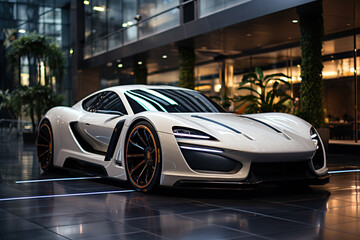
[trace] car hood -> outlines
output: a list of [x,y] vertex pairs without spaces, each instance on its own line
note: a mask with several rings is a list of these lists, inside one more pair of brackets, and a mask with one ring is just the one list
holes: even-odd
[[183,114],[173,114],[182,119],[185,126],[194,128],[205,132],[211,135],[220,141],[220,145],[230,149],[252,152],[266,152],[270,153],[291,152],[307,152],[315,150],[315,146],[310,137],[310,124],[294,116],[287,114],[272,113],[266,114],[257,114],[241,115],[226,113],[199,113]]

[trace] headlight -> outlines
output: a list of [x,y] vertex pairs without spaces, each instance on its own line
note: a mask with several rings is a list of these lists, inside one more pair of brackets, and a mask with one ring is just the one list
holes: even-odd
[[178,138],[194,139],[211,140],[216,140],[215,138],[201,131],[188,128],[180,127],[173,127],[173,132],[175,137]]

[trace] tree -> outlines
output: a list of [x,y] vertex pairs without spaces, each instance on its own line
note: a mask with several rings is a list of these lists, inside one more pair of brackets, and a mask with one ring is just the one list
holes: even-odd
[[317,1],[310,4],[304,5],[297,8],[297,12],[299,16],[300,29],[301,35],[300,42],[302,54],[301,71],[301,77],[302,79],[300,89],[300,109],[299,116],[311,123],[315,128],[319,128],[323,126],[324,122],[323,95],[323,86],[322,71],[323,67],[322,62],[322,41],[324,30],[322,11],[322,1]]
[[[249,73],[244,75],[242,80],[239,84],[240,86],[237,90],[248,90],[253,94],[249,95],[240,96],[236,97],[236,101],[241,103],[239,107],[244,106],[242,105],[247,104],[245,110],[246,113],[278,112],[290,112],[290,106],[286,103],[289,101],[293,101],[293,98],[289,95],[286,92],[280,85],[282,83],[286,89],[291,87],[290,83],[285,80],[290,78],[282,73],[278,73],[264,76],[260,67],[256,67],[254,72]],[[271,90],[267,91],[267,87],[271,87]],[[250,83],[253,86],[245,86]],[[277,98],[279,100],[276,102]],[[251,87],[255,86],[256,88]]]
[[[31,65],[35,66],[36,74],[30,76],[30,85],[34,85],[39,84],[42,77],[41,74],[41,63],[43,63],[45,68],[44,75],[45,85],[50,85],[52,77],[55,77],[57,81],[61,82],[64,75],[65,67],[65,59],[62,52],[56,44],[52,43],[50,38],[37,34],[33,32],[26,36],[23,36],[19,39],[13,41],[10,49],[7,55],[10,67],[11,70],[15,70],[20,73],[19,69],[20,67],[20,59],[24,57],[28,59],[30,64]],[[21,85],[21,79],[19,75],[19,85]]]

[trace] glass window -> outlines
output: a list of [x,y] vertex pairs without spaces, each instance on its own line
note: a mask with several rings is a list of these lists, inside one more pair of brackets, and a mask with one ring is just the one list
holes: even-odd
[[148,36],[174,27],[178,25],[179,25],[179,9],[177,8],[169,11],[142,23],[139,26],[140,38]]
[[[156,17],[142,23],[139,27],[140,33],[140,37],[143,37],[172,28],[179,25],[179,9],[175,8]],[[179,4],[179,0],[166,0],[168,1],[160,0],[140,0],[139,14],[141,15],[141,19],[143,20],[174,7],[175,7]]]
[[90,5],[86,5],[84,6],[85,10],[85,40],[86,42],[90,40],[91,36],[91,7]]
[[219,11],[223,9],[231,7],[235,5],[242,4],[250,1],[252,0],[200,0],[200,17],[206,16]]
[[225,112],[224,110],[210,99],[203,95],[198,92],[192,91],[173,89],[146,89],[142,90],[130,90],[125,92],[126,97],[135,114],[136,113],[144,111],[148,111],[177,112]]
[[98,104],[99,98],[101,94],[102,93],[98,94],[97,94],[84,100],[82,104],[83,109],[90,112],[95,112],[97,104]]
[[127,112],[123,103],[118,95],[114,92],[108,91],[109,92],[104,92],[100,97],[99,103],[96,108],[96,110],[106,110],[120,112],[124,114],[127,114]]
[[110,91],[106,91],[95,95],[83,101],[82,106],[84,110],[91,112],[95,112],[98,110],[104,110],[115,111],[120,112],[124,114],[128,114],[123,103],[118,95],[114,92]]
[[115,0],[108,0],[108,21],[109,33],[111,33],[121,29],[122,27],[122,17],[123,19],[122,12],[122,8],[121,1]]
[[138,15],[137,14],[137,1],[131,0],[123,0],[123,18],[122,27],[128,27],[129,25],[133,26],[128,28],[124,31],[124,43],[128,43],[133,41],[137,39],[137,28],[133,25],[135,24],[134,20],[134,16]]
[[96,38],[104,36],[107,34],[107,28],[106,9],[106,0],[99,0],[97,1],[91,1],[92,3],[92,7],[91,26],[92,31],[91,33],[93,36],[93,38]]

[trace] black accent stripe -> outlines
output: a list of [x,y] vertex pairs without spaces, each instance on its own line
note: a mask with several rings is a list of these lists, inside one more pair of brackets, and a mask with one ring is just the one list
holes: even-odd
[[272,126],[271,125],[257,119],[246,116],[239,116],[239,117],[251,120],[257,122],[270,128],[273,130],[278,133],[282,133],[283,132],[278,129]]
[[112,158],[114,154],[115,149],[119,139],[120,134],[123,128],[125,121],[126,120],[120,120],[116,125],[114,129],[109,143],[105,158],[104,160],[106,161],[110,161]]
[[241,134],[243,133],[229,126],[214,120],[200,116],[196,115],[191,115],[191,117],[202,119],[216,124],[226,128],[233,131],[234,132],[240,134]]

